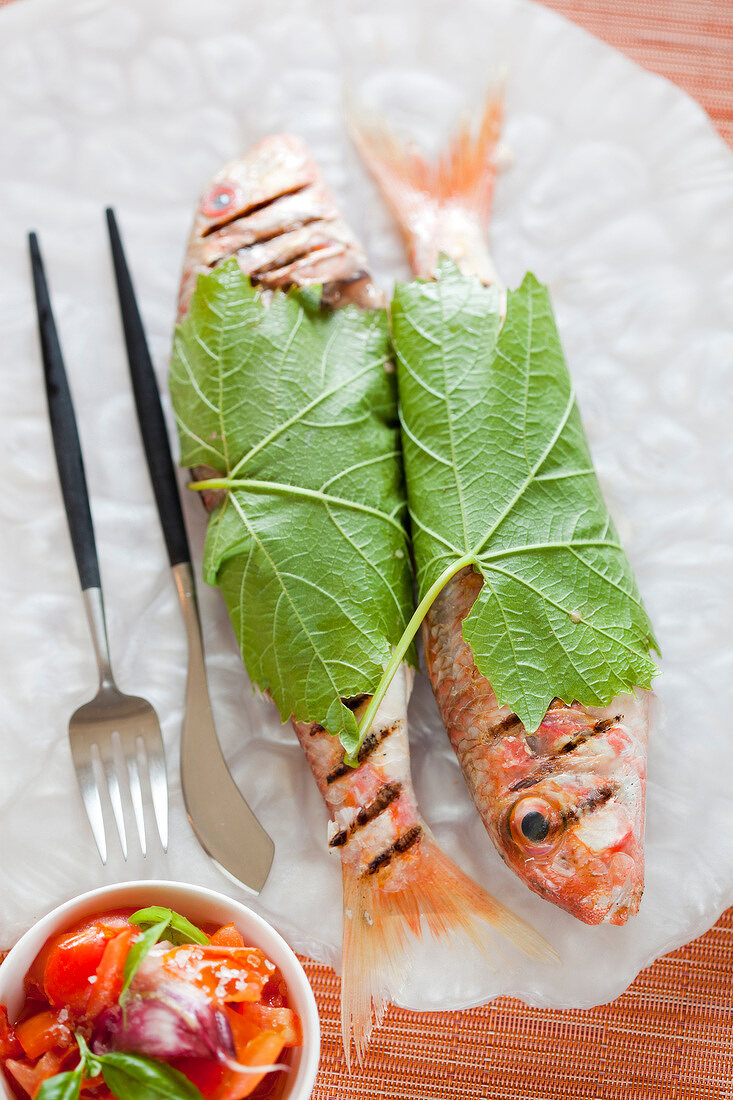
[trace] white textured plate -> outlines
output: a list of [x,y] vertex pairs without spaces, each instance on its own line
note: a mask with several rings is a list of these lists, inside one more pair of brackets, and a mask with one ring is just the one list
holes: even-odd
[[[679,91],[540,7],[521,0],[372,0],[362,3],[151,0],[19,0],[0,12],[0,427],[4,453],[0,517],[0,838],[3,882],[0,939],[8,944],[45,910],[75,893],[127,875],[183,878],[223,890],[227,885],[198,849],[183,815],[176,773],[185,669],[185,641],[134,418],[101,211],[108,202],[117,207],[161,380],[165,378],[181,259],[194,201],[210,173],[257,137],[275,128],[293,128],[309,141],[384,281],[407,270],[389,219],[346,140],[340,106],[344,79],[432,148],[505,63],[508,67],[506,138],[515,160],[498,184],[493,239],[498,270],[514,286],[528,266],[549,283],[598,468],[663,645],[662,713],[650,747],[647,888],[640,914],[624,928],[588,929],[531,894],[500,864],[469,801],[425,682],[419,683],[411,709],[414,774],[423,812],[448,850],[481,881],[545,932],[564,956],[562,968],[490,969],[457,952],[425,955],[401,1000],[410,1007],[463,1007],[509,991],[538,1004],[582,1006],[613,998],[655,956],[703,931],[733,899],[733,644],[733,332],[733,175],[731,157],[700,108]],[[108,605],[113,656],[122,688],[148,695],[160,712],[170,758],[173,811],[171,855],[101,869],[76,791],[66,739],[67,715],[94,690],[94,669],[57,483],[45,410],[24,235],[31,227],[41,235],[79,417]],[[235,775],[278,846],[270,881],[254,905],[299,948],[330,963],[339,961],[340,864],[326,853],[326,814],[291,731],[250,691],[218,593],[202,588],[201,599],[217,723]],[[185,503],[193,543],[200,552],[205,522],[193,498]]]

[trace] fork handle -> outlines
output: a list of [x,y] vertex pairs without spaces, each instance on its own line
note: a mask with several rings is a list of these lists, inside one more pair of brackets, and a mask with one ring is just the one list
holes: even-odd
[[103,597],[102,591],[100,587],[91,586],[83,591],[83,598],[89,627],[98,667],[100,687],[107,685],[114,686],[114,679],[111,668],[109,646]]
[[57,467],[66,514],[82,590],[100,587],[100,574],[82,454],[73,406],[39,246],[36,234],[30,233],[29,242],[48,407]]

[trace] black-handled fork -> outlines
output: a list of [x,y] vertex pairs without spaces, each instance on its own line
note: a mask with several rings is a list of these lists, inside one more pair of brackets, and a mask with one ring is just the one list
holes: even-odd
[[219,745],[209,697],[193,574],[174,468],[158,388],[135,295],[113,210],[107,209],[106,215],[137,415],[163,532],[187,631],[188,647],[188,669],[185,711],[181,736],[181,775],[183,795],[189,820],[204,849],[227,874],[257,893],[267,880],[274,853],[274,843],[257,820],[230,774]]
[[72,757],[83,801],[102,862],[107,861],[107,842],[101,794],[106,785],[124,858],[128,858],[125,815],[134,816],[142,852],[147,853],[142,778],[147,774],[157,828],[164,850],[168,843],[168,796],[164,747],[157,715],[150,703],[141,698],[124,694],[116,687],[111,668],[100,575],[83,460],[74,411],[37,236],[31,232],[29,243],[49,415],[63,499],[99,673],[99,689],[94,699],[77,709],[69,721],[69,735]]

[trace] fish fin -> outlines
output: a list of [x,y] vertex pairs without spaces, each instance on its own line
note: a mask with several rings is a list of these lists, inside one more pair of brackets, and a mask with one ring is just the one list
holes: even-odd
[[465,120],[443,154],[432,164],[415,148],[403,145],[381,119],[352,106],[347,111],[351,135],[363,159],[376,180],[405,238],[413,270],[420,276],[430,276],[441,251],[451,255],[465,272],[476,274],[486,282],[498,282],[486,248],[485,239],[491,210],[497,165],[497,152],[503,115],[503,90],[489,94],[477,128]]
[[558,961],[558,955],[542,936],[483,890],[445,854],[427,828],[422,825],[419,843],[399,854],[399,861],[373,874],[366,874],[358,867],[343,861],[344,921],[341,1006],[342,1036],[347,1062],[350,1066],[352,1041],[360,1064],[374,1027],[381,1024],[389,1000],[399,993],[409,972],[413,946],[425,927],[436,938],[451,938],[461,933],[487,956],[497,955],[497,945],[487,936],[482,923],[500,933],[529,956],[544,961]]

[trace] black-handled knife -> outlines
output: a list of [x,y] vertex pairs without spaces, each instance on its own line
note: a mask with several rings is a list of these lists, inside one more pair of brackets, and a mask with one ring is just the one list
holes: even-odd
[[179,492],[157,383],[130,275],[123,250],[118,228],[112,209],[107,209],[106,214],[119,301],[136,410],[154,493],[171,566],[190,562],[191,556],[183,518]]
[[257,820],[230,774],[219,745],[210,704],[192,568],[177,483],[158,388],[114,212],[108,208],[106,215],[137,415],[172,570],[181,603],[188,639],[188,670],[185,711],[181,737],[181,776],[184,799],[189,820],[204,849],[229,877],[259,893],[268,877],[274,853],[273,841]]

